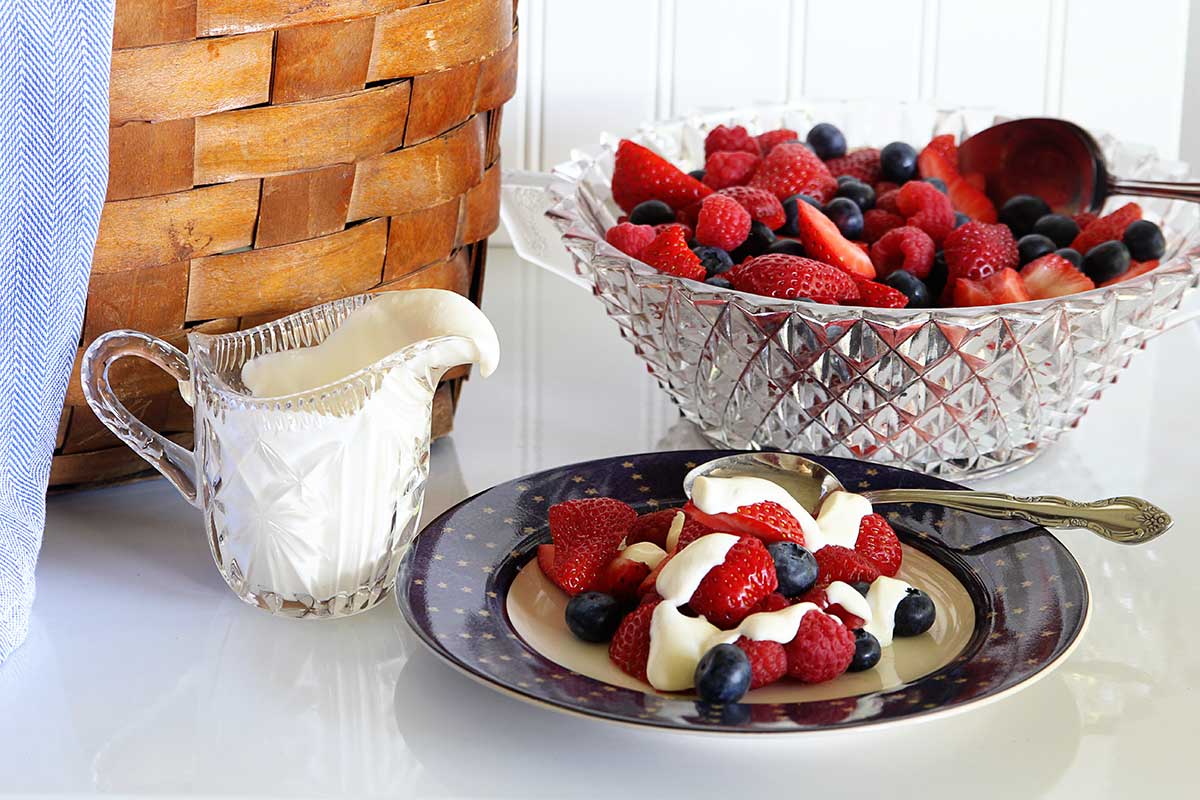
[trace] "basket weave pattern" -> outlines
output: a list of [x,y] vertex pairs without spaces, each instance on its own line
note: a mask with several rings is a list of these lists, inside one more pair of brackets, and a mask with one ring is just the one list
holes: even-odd
[[[516,77],[515,0],[117,0],[110,91],[110,179],[95,252],[80,352],[100,334],[119,327],[143,330],[182,347],[188,330],[223,332],[250,327],[331,299],[367,291],[431,287],[452,289],[480,301],[487,237],[498,225],[499,137],[502,104],[514,93]],[[117,479],[143,471],[147,466],[93,417],[82,396],[76,361],[62,417],[51,477],[52,486]],[[169,376],[146,363],[125,361],[114,367],[114,381],[131,411],[178,442],[191,444],[191,413]],[[447,432],[465,369],[450,373],[435,402],[435,434]]]

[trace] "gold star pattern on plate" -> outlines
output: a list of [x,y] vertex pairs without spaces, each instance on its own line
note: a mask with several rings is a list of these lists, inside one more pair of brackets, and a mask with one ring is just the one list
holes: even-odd
[[460,638],[467,639],[471,639],[472,635],[468,632],[463,632],[459,634]]
[[1052,630],[1043,631],[1040,635],[1043,638],[1047,638],[1052,637],[1057,635],[1057,632]]
[[518,491],[523,492],[528,491],[530,487],[526,484],[519,484],[515,487]]
[[531,534],[535,532],[536,528],[529,526],[527,526],[523,528],[523,533],[527,534]]
[[487,609],[482,609],[477,612],[479,616],[486,617],[490,617],[490,613]]
[[1032,581],[1028,580],[1026,580],[1021,583],[1021,587],[1024,588],[1030,588],[1032,585]]
[[900,516],[899,512],[894,511],[890,511],[886,513],[888,519],[894,521],[899,520]]
[[434,606],[429,606],[429,611],[433,613],[437,613],[441,610],[438,607]]
[[585,482],[585,477],[578,475],[571,477],[572,481],[577,484],[581,484]]
[[656,507],[659,505],[659,501],[655,499],[650,499],[646,501],[647,505],[651,507]]
[[488,633],[483,633],[482,638],[486,640],[494,640],[495,638],[494,634]]
[[489,506],[483,508],[482,511],[487,514],[493,514],[495,513],[495,509]]
[[468,566],[469,562],[461,559],[456,562],[457,566],[461,567],[465,567]]
[[487,593],[486,591],[486,596],[492,599],[496,599],[497,595],[494,591],[488,591]]
[[998,585],[995,590],[997,594],[1002,594],[1006,593],[1007,589],[1006,585]]
[[1017,615],[1021,615],[1025,612],[1024,608],[1020,607],[1018,607],[1013,609],[1013,613]]
[[635,466],[633,462],[629,461],[626,461],[622,463],[622,467],[626,468],[627,469],[631,469]]
[[651,491],[651,487],[644,485],[639,487],[638,486],[638,491],[642,493],[648,493]]
[[467,534],[463,537],[469,541],[474,541],[477,537],[473,534]]
[[485,566],[481,568],[481,571],[487,574],[491,574],[494,570],[493,567],[489,566]]
[[697,465],[697,463],[692,461],[687,461],[689,462],[685,462],[685,467],[689,469],[694,469]]
[[1024,560],[1029,556],[1028,552],[1021,551],[1023,552],[1017,552],[1016,556],[1018,560]]
[[472,593],[472,588],[468,586],[464,586],[460,588],[463,593]]
[[437,587],[437,588],[444,589],[448,588],[448,584],[444,582],[438,582]]
[[995,566],[999,567],[1003,567],[1007,565],[1007,561],[1004,559],[997,559],[995,562]]
[[493,542],[490,541],[485,543],[485,547],[489,549],[495,549],[497,545]]
[[863,480],[858,482],[857,486],[862,489],[866,489],[870,487],[870,481]]
[[460,615],[465,614],[465,610],[461,608],[455,608],[454,611],[455,613]]
[[419,579],[414,579],[413,583],[416,585],[424,585],[425,582],[424,579],[417,578]]
[[639,473],[634,473],[629,476],[633,480],[642,480],[643,476]]
[[433,558],[435,561],[439,561],[444,560],[444,555],[442,554],[434,554]]
[[599,494],[598,490],[594,488],[587,488],[584,493],[587,495],[592,496]]
[[535,502],[542,502],[546,499],[541,495],[537,495],[532,498]]
[[515,519],[511,517],[506,517],[503,519],[503,523],[508,524],[513,524],[515,523]]
[[865,474],[873,477],[879,474],[878,470],[874,468],[869,468],[865,470]]

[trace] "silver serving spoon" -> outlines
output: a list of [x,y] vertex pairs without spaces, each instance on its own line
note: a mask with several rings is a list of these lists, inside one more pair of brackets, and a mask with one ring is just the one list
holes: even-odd
[[[1000,493],[976,491],[896,488],[863,491],[859,493],[875,504],[922,503],[946,507],[999,519],[1020,519],[1048,528],[1089,530],[1112,542],[1131,545],[1145,543],[1165,533],[1174,522],[1168,513],[1141,498],[1123,496],[1090,502],[1081,502],[1054,496],[1020,497]],[[713,460],[691,470],[684,479],[684,492],[689,498],[695,480],[700,476],[719,477],[754,476],[771,480],[789,491],[805,508],[816,509],[828,494],[844,489],[837,477],[825,467],[804,457],[785,453],[742,453]]]
[[985,192],[997,207],[1016,194],[1031,194],[1043,198],[1057,213],[1099,209],[1109,195],[1130,195],[1200,202],[1200,183],[1128,180],[1110,174],[1099,144],[1086,130],[1068,121],[1052,118],[1024,118],[998,124],[966,139],[959,147],[959,165],[962,173],[981,173],[986,180]]

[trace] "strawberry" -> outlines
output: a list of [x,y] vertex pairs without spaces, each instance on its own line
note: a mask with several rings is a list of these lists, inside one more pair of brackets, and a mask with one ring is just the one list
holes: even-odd
[[1021,268],[1020,273],[1031,299],[1044,299],[1064,296],[1096,288],[1094,282],[1066,259],[1054,253],[1050,253],[1032,261]]
[[778,611],[791,605],[787,598],[777,592],[773,592],[766,596],[753,608],[751,613],[756,613]]
[[751,690],[774,683],[788,672],[788,659],[783,645],[778,642],[767,640],[752,640],[742,636],[733,643],[746,653],[751,666]]
[[714,529],[710,527],[703,522],[689,514],[685,516],[685,520],[673,550],[676,552],[683,549],[697,539],[714,532]]
[[638,587],[637,594],[643,597],[656,594],[656,582],[659,575],[667,563],[670,561],[674,554],[672,553],[666,557],[646,576]]
[[1032,299],[1019,273],[1012,268],[1006,268],[977,281],[966,278],[960,278],[954,283],[953,293],[954,305],[961,307],[1024,302]]
[[631,211],[637,204],[646,200],[657,199],[666,203],[674,209],[682,208],[710,194],[712,189],[680,170],[664,158],[649,149],[628,140],[621,140],[618,147],[612,181],[612,194],[614,200],[620,208],[627,212]]
[[1098,219],[1099,219],[1099,215],[1089,211],[1083,211],[1072,216],[1073,221],[1075,221],[1081,232]]
[[860,294],[860,298],[855,304],[863,307],[878,308],[903,308],[907,306],[909,298],[898,290],[884,284],[873,281],[856,280]]
[[821,203],[827,202],[837,189],[836,181],[822,161],[804,145],[799,143],[778,144],[764,159],[748,185],[772,191],[780,201],[798,193],[806,194]]
[[871,514],[861,519],[859,531],[854,550],[874,562],[882,574],[893,578],[899,570],[902,560],[902,550],[900,542],[894,531],[886,520],[880,514]]
[[628,601],[637,598],[639,586],[652,570],[646,564],[623,557],[618,554],[609,564],[601,574],[592,588],[597,591],[606,593],[622,601]]
[[682,222],[660,223],[653,226],[656,236],[666,230],[672,228],[677,228],[682,232],[685,239],[690,240],[693,235],[693,227]]
[[643,262],[664,273],[703,282],[706,272],[698,256],[688,248],[685,234],[682,227],[676,224],[670,226],[662,232],[648,245],[643,249],[640,258]]
[[838,545],[825,545],[814,554],[818,564],[818,579],[816,587],[823,588],[833,581],[852,583],[861,581],[872,582],[879,577],[880,571],[875,563],[851,549]]
[[878,208],[873,208],[863,212],[864,224],[863,239],[868,243],[874,243],[884,236],[888,231],[905,225],[905,219],[900,215]]
[[876,190],[876,208],[895,214],[900,215],[898,204],[899,187],[889,189],[881,190]]
[[639,225],[623,222],[609,228],[605,235],[606,242],[630,256],[637,258],[645,247],[656,237],[656,230],[650,225]]
[[799,235],[810,257],[836,267],[845,272],[862,278],[871,279],[875,277],[875,270],[868,255],[861,249],[843,237],[834,222],[820,210],[805,202],[797,202]]
[[1102,287],[1106,287],[1132,279],[1151,271],[1159,266],[1160,261],[1156,259],[1140,262],[1132,262],[1130,268],[1124,273],[1101,284]]
[[817,683],[833,679],[845,672],[853,658],[855,647],[854,635],[838,620],[823,613],[810,611],[804,615],[794,640],[785,646],[788,663],[788,675],[806,683]]
[[878,149],[872,148],[863,148],[826,162],[826,166],[835,178],[845,175],[853,177],[869,185],[879,182],[880,178],[880,153]]
[[711,569],[702,580],[688,603],[695,612],[706,617],[714,625],[726,629],[734,627],[768,594],[774,591],[778,586],[772,557],[762,542],[753,536],[742,536],[729,551],[721,564]]
[[759,145],[753,136],[741,125],[730,127],[723,125],[719,125],[708,133],[705,139],[705,154],[706,158],[716,152],[729,151],[743,151],[756,155],[760,154]]
[[695,233],[696,240],[703,245],[717,247],[731,252],[745,241],[750,231],[752,220],[748,211],[732,198],[715,194],[703,199],[698,217]]
[[574,595],[586,590],[595,584],[602,571],[614,558],[627,529],[637,516],[635,511],[626,504],[611,498],[597,498],[565,501],[549,508],[550,531],[554,544],[552,572],[547,576],[569,594]]
[[782,205],[777,197],[763,189],[752,188],[747,186],[732,186],[718,190],[717,194],[730,197],[738,202],[750,214],[753,221],[760,221],[773,231],[781,227],[786,223],[786,215]]
[[725,274],[735,289],[765,296],[786,299],[807,297],[819,303],[834,304],[857,299],[859,291],[853,280],[845,273],[827,264],[807,258],[782,254],[766,254],[749,259]]
[[1006,225],[977,222],[969,222],[950,232],[946,237],[943,248],[950,277],[978,280],[1006,268],[1016,268],[1020,262],[1017,245],[1011,231]]
[[640,515],[629,527],[626,537],[626,546],[641,542],[650,542],[665,550],[667,534],[678,509],[665,509]]
[[633,677],[643,681],[647,679],[646,671],[650,647],[650,629],[652,616],[656,607],[661,600],[657,599],[638,606],[624,618],[618,627],[609,645],[609,656],[611,661],[622,670]]
[[709,156],[706,161],[704,183],[714,189],[720,189],[731,186],[739,186],[747,184],[755,172],[761,160],[758,155],[742,151],[719,151]]
[[788,129],[777,129],[766,132],[755,137],[760,150],[763,156],[768,155],[772,149],[779,144],[801,140],[799,134],[795,131]]
[[928,277],[934,261],[936,246],[927,233],[919,228],[907,225],[889,230],[871,246],[870,256],[878,277],[882,278],[897,270],[904,270],[923,280]]
[[954,208],[974,219],[990,223],[997,222],[997,213],[995,207],[982,190],[960,175],[958,167],[958,150],[952,135],[946,134],[934,138],[919,155],[918,166],[922,177],[940,179],[946,184],[950,199]]
[[908,225],[917,227],[925,231],[935,243],[940,245],[954,227],[954,211],[949,198],[931,184],[921,181],[910,181],[900,188],[896,200],[896,205],[899,213],[905,217]]
[[803,546],[805,542],[802,527],[794,515],[781,505],[772,501],[766,501],[739,507],[735,513],[706,514],[689,501],[684,508],[688,516],[706,527],[709,532],[716,530],[755,537],[767,543],[778,541],[792,541]]
[[1082,229],[1071,244],[1072,248],[1085,256],[1092,247],[1109,240],[1121,240],[1126,228],[1133,222],[1142,218],[1142,208],[1136,203],[1127,203],[1109,214],[1101,217]]
[[553,581],[554,567],[554,558],[555,548],[553,544],[540,544],[537,549],[537,561],[540,569],[545,577]]

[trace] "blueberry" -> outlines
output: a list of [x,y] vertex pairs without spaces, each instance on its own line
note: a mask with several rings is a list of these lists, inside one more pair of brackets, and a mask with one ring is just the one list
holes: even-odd
[[851,582],[851,585],[857,592],[866,597],[870,589],[871,583],[866,581]]
[[924,178],[923,181],[932,185],[944,194],[948,194],[948,188],[944,181],[936,177]]
[[1019,239],[1033,231],[1033,227],[1040,218],[1051,213],[1049,205],[1040,198],[1032,195],[1015,195],[1004,203],[999,212],[999,221],[1009,227],[1015,237]]
[[953,227],[957,228],[971,221],[971,218],[967,215],[961,212],[955,212]]
[[834,125],[825,122],[816,124],[808,133],[806,140],[818,157],[824,160],[845,156],[847,146],[844,134]]
[[699,258],[706,271],[706,276],[711,277],[721,274],[732,268],[733,262],[728,252],[720,248],[710,246],[698,245],[689,247]]
[[1018,241],[1019,260],[1021,265],[1025,265],[1042,256],[1054,252],[1057,246],[1054,241],[1043,235],[1035,233],[1031,233],[1021,237]]
[[863,212],[874,207],[876,198],[875,193],[872,187],[856,179],[851,178],[850,180],[839,184],[836,194],[837,197],[842,197],[852,200]]
[[733,644],[719,644],[708,650],[700,660],[696,668],[694,678],[695,689],[701,700],[711,703],[732,703],[740,700],[749,688],[751,680],[751,665],[745,652]]
[[1083,257],[1082,268],[1085,274],[1098,285],[1124,274],[1129,269],[1131,257],[1126,245],[1120,241],[1110,240],[1097,245],[1090,249]]
[[1146,220],[1136,220],[1126,228],[1123,238],[1123,242],[1129,251],[1132,259],[1138,261],[1143,261],[1159,259],[1164,255],[1166,246],[1164,235],[1158,225]]
[[578,638],[588,642],[604,642],[610,640],[622,620],[622,609],[617,600],[610,595],[599,592],[584,592],[571,598],[566,607],[565,618],[567,626]]
[[948,269],[944,251],[938,250],[935,254],[934,260],[929,274],[924,280],[925,283],[933,297],[939,297],[948,279]]
[[777,240],[774,234],[762,221],[753,221],[747,239],[737,248],[729,254],[735,264],[739,264],[747,258],[765,253],[770,245]]
[[794,197],[816,208],[821,209],[821,205],[819,201],[809,195],[803,194],[794,195]]
[[1082,255],[1077,251],[1066,246],[1055,251],[1056,254],[1064,258],[1073,264],[1077,268],[1082,268],[1083,259]]
[[863,218],[862,211],[854,201],[845,197],[835,197],[823,210],[826,216],[835,223],[842,235],[848,239],[860,239],[863,232]]
[[894,632],[895,636],[908,637],[915,636],[923,633],[930,629],[936,617],[936,609],[928,595],[917,589],[909,588],[906,596],[897,606],[894,616]]
[[675,222],[675,214],[671,207],[664,202],[657,200],[648,200],[636,205],[629,214],[629,222],[636,224],[654,225]]
[[908,308],[927,308],[932,306],[932,296],[926,284],[906,270],[895,270],[887,275],[882,282],[904,294],[909,299]]
[[879,661],[881,657],[881,647],[876,637],[862,628],[854,630],[855,644],[855,649],[853,657],[847,669],[850,672],[860,672],[874,667]]
[[1032,228],[1033,232],[1047,237],[1053,241],[1058,248],[1068,247],[1079,233],[1079,226],[1072,218],[1061,214],[1047,214],[1038,219]]
[[803,257],[807,256],[807,252],[801,242],[797,240],[788,238],[779,238],[767,248],[767,253],[780,253]]
[[838,187],[842,186],[846,183],[858,180],[854,176],[848,175],[838,175],[836,179]]
[[917,151],[910,145],[903,142],[892,142],[884,147],[880,153],[880,162],[881,174],[884,179],[901,185],[915,176],[917,168]]
[[785,224],[776,230],[779,234],[787,236],[799,236],[797,203],[801,201],[806,202],[820,209],[820,204],[808,195],[798,194],[784,199],[782,203],[786,219]]
[[706,170],[702,169],[697,169],[689,172],[688,175],[693,178],[697,180],[702,182],[704,179],[706,174]]
[[799,596],[810,590],[818,579],[818,565],[812,553],[798,543],[787,541],[777,541],[766,546],[773,560],[778,581],[778,592],[787,597]]
[[726,289],[733,289],[732,284],[727,278],[722,275],[715,275],[706,279],[705,283],[714,287]]

